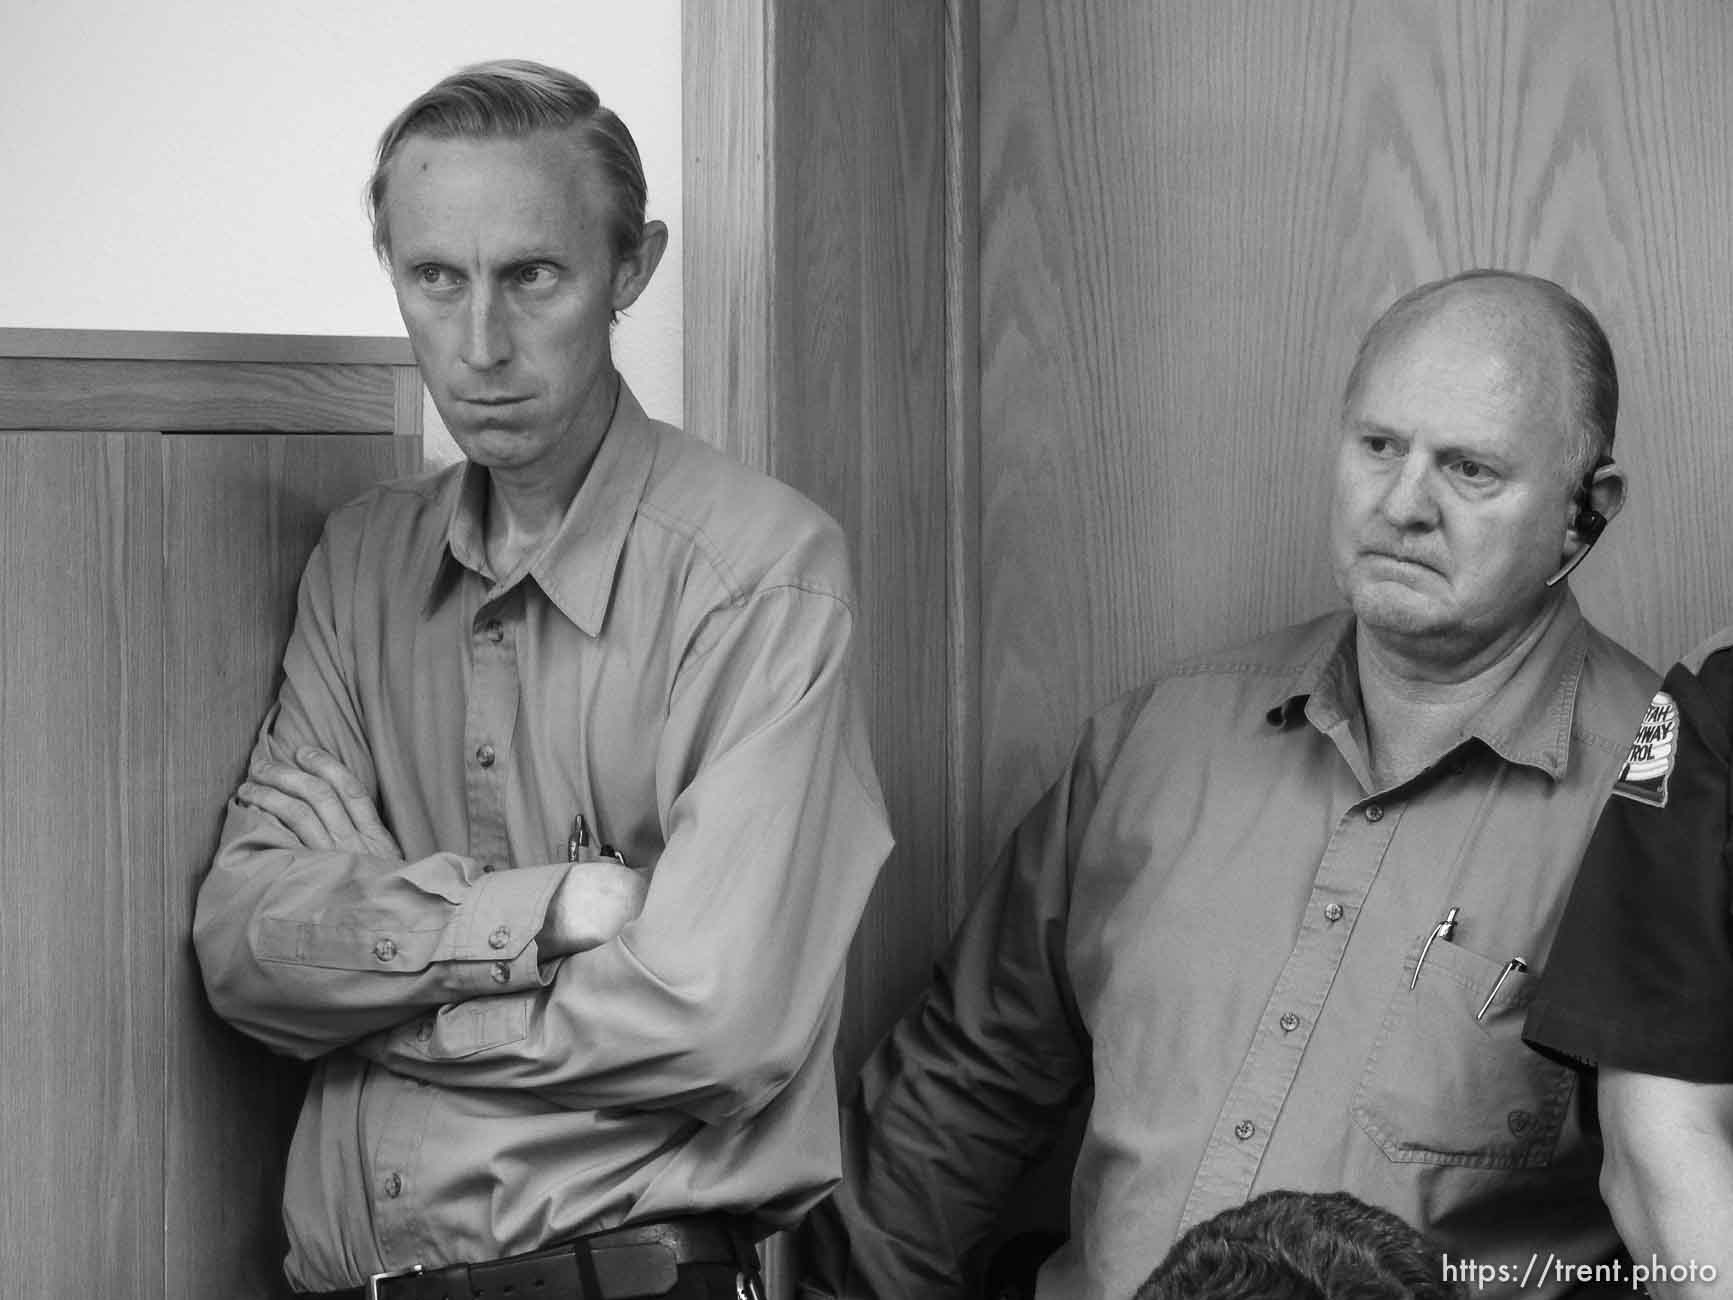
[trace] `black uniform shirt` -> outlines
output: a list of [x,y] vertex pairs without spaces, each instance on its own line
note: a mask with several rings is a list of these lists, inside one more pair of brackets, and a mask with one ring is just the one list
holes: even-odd
[[1525,1026],[1525,1038],[1545,1052],[1587,1063],[1703,1082],[1733,1082],[1733,862],[1729,843],[1733,733],[1733,630],[1729,628],[1672,669],[1647,711],[1628,760],[1591,841]]

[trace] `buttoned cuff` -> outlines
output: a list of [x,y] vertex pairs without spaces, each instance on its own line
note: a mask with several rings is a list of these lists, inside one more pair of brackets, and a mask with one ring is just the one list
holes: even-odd
[[549,902],[568,870],[563,864],[547,864],[494,872],[477,882],[448,933],[450,947],[436,955],[437,959],[456,963],[456,988],[474,995],[515,991],[543,985],[535,939],[544,922]]

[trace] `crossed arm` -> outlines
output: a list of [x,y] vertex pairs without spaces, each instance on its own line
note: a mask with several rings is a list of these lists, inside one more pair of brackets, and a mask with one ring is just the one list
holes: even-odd
[[466,854],[420,846],[407,862],[370,795],[380,780],[352,681],[357,669],[339,616],[352,600],[324,547],[310,561],[277,707],[262,729],[247,782],[230,806],[217,857],[201,889],[193,934],[213,1006],[227,1019],[281,1053],[310,1059],[344,1047],[394,1072],[447,1086],[530,1091],[571,1109],[668,1106],[709,1121],[762,1109],[800,1069],[827,1054],[848,943],[890,842],[851,672],[852,609],[838,596],[794,586],[773,587],[715,610],[679,670],[659,737],[654,777],[664,840],[651,885],[618,863],[520,863],[496,872]]
[[[401,862],[404,857],[360,779],[336,757],[317,747],[304,745],[288,762],[257,758],[236,795],[237,802],[274,816],[306,849],[357,854]],[[539,959],[546,961],[595,948],[615,937],[642,909],[648,883],[643,874],[620,862],[601,860],[568,864],[548,903],[544,922],[535,939]]]

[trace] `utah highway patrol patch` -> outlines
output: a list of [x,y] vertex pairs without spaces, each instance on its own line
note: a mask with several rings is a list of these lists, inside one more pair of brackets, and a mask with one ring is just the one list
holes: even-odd
[[1676,761],[1679,737],[1680,717],[1677,704],[1667,692],[1659,690],[1648,705],[1624,766],[1612,793],[1658,808],[1666,806],[1668,795],[1668,782]]

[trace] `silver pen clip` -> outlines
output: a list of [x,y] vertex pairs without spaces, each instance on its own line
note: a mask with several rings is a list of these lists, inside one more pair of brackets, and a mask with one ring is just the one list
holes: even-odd
[[1526,961],[1519,957],[1512,957],[1504,966],[1486,999],[1474,1017],[1478,1021],[1484,1018],[1502,986],[1513,972],[1529,970]]
[[1458,906],[1451,906],[1444,917],[1434,927],[1422,948],[1410,980],[1410,992],[1416,987],[1421,968],[1433,943],[1441,939],[1448,941],[1451,937],[1456,926],[1460,910]]

